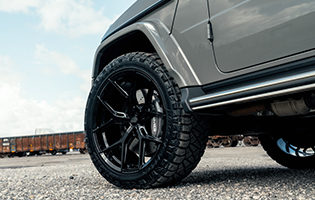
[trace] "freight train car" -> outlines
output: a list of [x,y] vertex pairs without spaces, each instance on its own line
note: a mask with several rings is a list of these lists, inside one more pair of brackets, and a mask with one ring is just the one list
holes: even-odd
[[259,138],[255,136],[251,136],[235,135],[227,136],[218,135],[214,136],[209,136],[208,139],[207,146],[210,148],[217,148],[222,146],[225,147],[234,147],[238,145],[239,143],[243,143],[246,146],[258,146],[260,143]]
[[85,141],[84,143],[85,133],[81,131],[80,132],[76,132],[58,133],[42,135],[19,136],[15,137],[8,137],[0,138],[0,157],[8,156],[10,157],[15,156],[36,155],[40,155],[44,153],[51,153],[53,156],[59,152],[65,154],[70,151],[80,151],[80,153],[86,153]]

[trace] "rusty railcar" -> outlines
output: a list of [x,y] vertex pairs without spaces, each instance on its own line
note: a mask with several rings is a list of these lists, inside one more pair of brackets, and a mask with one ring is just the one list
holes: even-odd
[[73,132],[59,133],[40,135],[21,136],[13,137],[8,137],[0,138],[0,157],[9,156],[9,157],[14,156],[36,155],[40,155],[44,153],[51,153],[53,156],[59,152],[65,154],[70,151],[79,151],[82,153],[86,153],[85,140],[84,142],[85,134],[82,130],[78,132]]

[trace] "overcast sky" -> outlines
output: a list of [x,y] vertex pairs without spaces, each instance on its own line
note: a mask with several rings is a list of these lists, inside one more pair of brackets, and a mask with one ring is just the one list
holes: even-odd
[[100,42],[102,36],[113,21],[136,0],[0,0],[0,136],[13,136],[34,134],[35,129],[51,129],[57,132],[74,131],[83,130],[84,111],[87,97],[90,88],[92,64],[95,51]]

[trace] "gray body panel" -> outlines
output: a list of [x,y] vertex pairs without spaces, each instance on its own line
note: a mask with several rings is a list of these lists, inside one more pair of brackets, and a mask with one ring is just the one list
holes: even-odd
[[[136,18],[141,15],[148,11],[155,6],[162,3],[163,5],[164,1],[166,3],[171,0],[137,0],[132,6],[128,8],[126,12],[125,12],[112,24],[103,37],[103,39],[107,38],[109,36],[117,30],[126,25],[133,22],[133,20],[137,20]],[[170,24],[168,24],[169,26],[168,28],[170,29]]]
[[213,54],[212,49],[210,43],[207,39],[207,26],[209,19],[209,15],[207,6],[207,2],[204,0],[194,0],[193,3],[189,0],[180,0],[178,6],[172,34],[177,41],[187,58],[187,61],[192,68],[193,73],[195,73],[198,80],[198,84],[201,85],[205,81],[209,79],[209,73],[211,68],[215,68]]
[[215,37],[214,44],[215,54],[219,68],[224,72],[230,72],[244,68],[258,65],[273,60],[283,58],[313,49],[315,46],[315,0],[303,0],[299,1],[295,0],[241,0],[232,2],[228,0],[210,0],[211,20]]
[[[261,40],[265,37],[258,34],[272,34],[273,32],[269,30],[262,30],[254,36],[262,39],[256,41],[249,37],[244,37],[244,31],[232,38],[241,38],[245,44],[255,49],[244,48],[241,53],[235,51],[240,55],[235,55],[228,57],[222,51],[223,46],[219,46],[221,40],[228,36],[228,32],[227,28],[229,23],[223,20],[225,15],[227,16],[239,7],[244,7],[244,12],[246,12],[246,6],[251,4],[250,2],[258,3],[258,0],[247,1],[237,0],[232,3],[227,0],[209,0],[210,6],[210,16],[209,15],[207,5],[207,0],[169,0],[169,1],[140,19],[138,21],[120,29],[121,26],[149,7],[160,1],[149,1],[139,0],[124,14],[111,27],[107,33],[108,37],[103,41],[96,52],[93,76],[95,78],[103,67],[103,63],[98,63],[99,57],[107,55],[101,55],[102,49],[107,47],[129,33],[135,31],[141,31],[148,39],[165,64],[168,70],[181,88],[195,86],[200,86],[227,80],[257,71],[263,70],[294,61],[314,56],[315,50],[303,51],[306,49],[315,49],[314,41],[315,25],[308,28],[309,32],[299,33],[295,31],[293,39],[282,35],[284,33],[290,33],[290,27],[301,27],[305,29],[305,23],[315,23],[310,19],[314,14],[313,1],[309,0],[303,0],[304,4],[308,3],[307,11],[303,10],[303,13],[296,13],[296,9],[290,9],[286,11],[287,16],[293,16],[299,23],[290,20],[283,14],[284,19],[275,19],[277,21],[285,22],[284,28],[279,28],[273,29],[281,31],[273,34],[281,34],[278,38],[283,39],[280,44],[276,43],[271,36],[267,37],[273,46],[266,45]],[[207,23],[210,17],[213,23],[214,43],[211,43],[208,39],[208,30]],[[273,1],[283,3],[279,6],[286,7],[290,7],[298,1],[286,0]],[[238,48],[237,42],[230,41],[223,49],[230,49],[233,51]],[[269,21],[264,27],[267,28],[274,23]],[[233,63],[230,65],[223,65],[218,62],[222,62]],[[305,41],[299,43],[303,38],[298,38],[302,35]],[[256,67],[247,67],[253,65],[247,63],[254,63]],[[262,57],[252,56],[261,53]],[[237,7],[232,7],[240,3],[243,3]],[[288,46],[296,46],[296,48],[288,48]],[[281,55],[289,54],[288,58]],[[290,54],[297,52],[304,51],[293,55]],[[278,53],[274,58],[272,53]],[[294,26],[289,26],[290,23],[294,23]],[[269,19],[274,21],[274,16]],[[280,59],[274,59],[280,55]],[[261,28],[262,24],[256,26]],[[279,11],[278,7],[274,9]]]

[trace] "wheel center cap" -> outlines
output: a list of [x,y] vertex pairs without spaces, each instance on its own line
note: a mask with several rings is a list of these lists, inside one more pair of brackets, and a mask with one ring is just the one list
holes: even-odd
[[138,118],[139,117],[136,116],[132,117],[130,121],[132,124],[136,124],[138,122]]

